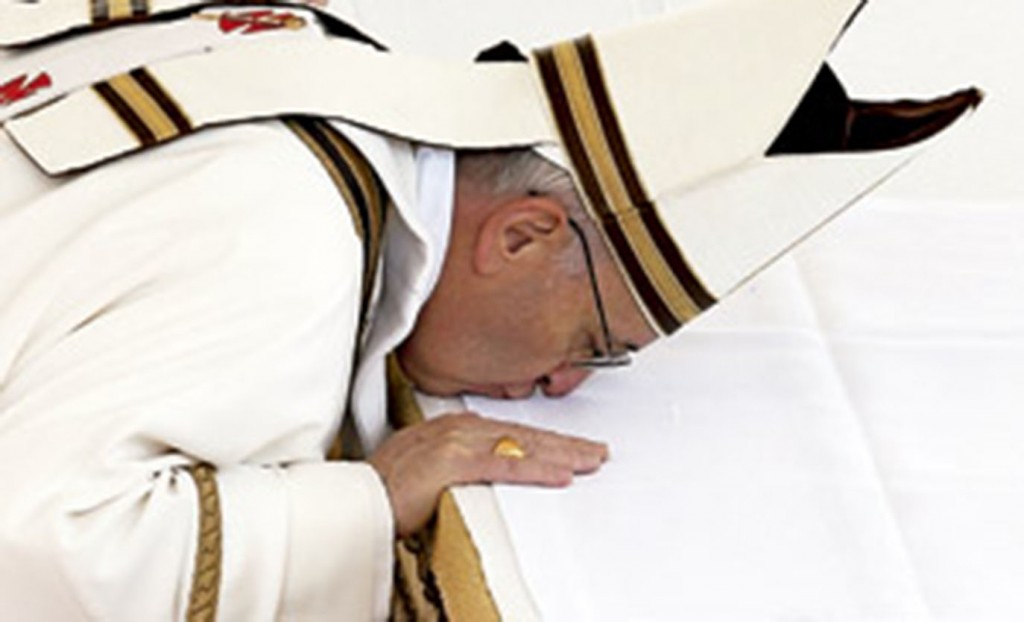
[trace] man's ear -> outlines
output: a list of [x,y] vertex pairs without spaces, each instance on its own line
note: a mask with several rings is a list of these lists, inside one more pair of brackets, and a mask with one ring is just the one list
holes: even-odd
[[568,233],[568,218],[559,201],[549,197],[529,195],[512,199],[500,204],[483,222],[479,230],[474,250],[474,268],[479,274],[489,275],[511,266],[520,265],[523,260],[543,258],[545,254],[559,250],[564,243]]

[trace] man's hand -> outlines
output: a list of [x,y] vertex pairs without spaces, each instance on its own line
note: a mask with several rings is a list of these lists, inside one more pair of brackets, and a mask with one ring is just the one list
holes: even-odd
[[[393,509],[398,534],[403,537],[414,533],[424,525],[433,513],[443,490],[452,485],[489,482],[505,482],[560,487],[570,484],[574,475],[596,471],[609,455],[605,444],[520,425],[492,420],[469,412],[443,416],[399,431],[386,440],[368,460],[384,481]],[[514,438],[522,447],[526,454],[521,459],[494,455],[494,445],[504,437]]]

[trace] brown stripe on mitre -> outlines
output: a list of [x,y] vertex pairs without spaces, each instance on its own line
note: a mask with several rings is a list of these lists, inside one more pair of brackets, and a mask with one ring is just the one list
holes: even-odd
[[534,57],[564,149],[572,162],[572,172],[592,218],[598,223],[625,274],[629,275],[627,282],[634,294],[634,298],[652,320],[651,325],[665,334],[675,331],[680,324],[671,311],[663,302],[638,259],[630,250],[628,239],[617,225],[617,219],[602,190],[598,175],[587,153],[580,130],[576,123],[568,94],[562,79],[559,63],[554,47],[535,51]]
[[[714,304],[715,300],[707,290],[662,222],[654,205],[644,188],[629,151],[605,81],[597,50],[591,37],[584,37],[575,42],[576,51],[589,88],[589,94],[596,114],[600,120],[603,139],[614,161],[618,179],[628,196],[628,208],[637,211],[645,233],[638,237],[646,242],[637,250],[643,260],[647,238],[654,245],[658,264],[663,261],[686,295],[681,297],[670,288],[664,294],[669,300],[669,305],[679,319],[688,320]],[[625,217],[625,211],[615,210],[620,219]],[[650,271],[652,261],[644,261]]]
[[644,189],[631,157],[605,82],[593,40],[584,38],[535,52],[535,59],[557,128],[592,217],[598,222],[637,300],[659,330],[665,334],[671,333],[714,302],[666,230]]

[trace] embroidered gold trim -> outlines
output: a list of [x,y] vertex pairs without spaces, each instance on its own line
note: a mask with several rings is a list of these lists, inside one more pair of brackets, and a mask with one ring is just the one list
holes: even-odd
[[110,79],[108,83],[115,92],[132,108],[158,141],[165,141],[177,135],[175,126],[163,112],[157,104],[140,86],[130,75],[121,75]]
[[193,126],[188,117],[177,103],[166,91],[153,75],[143,68],[139,68],[127,73],[118,75],[93,86],[94,90],[108,105],[114,113],[135,136],[139,143],[147,146],[167,141],[192,131]]
[[216,618],[221,579],[222,557],[222,518],[214,467],[208,464],[199,464],[187,470],[194,480],[197,489],[199,514],[198,537],[187,617],[187,622],[213,622]]

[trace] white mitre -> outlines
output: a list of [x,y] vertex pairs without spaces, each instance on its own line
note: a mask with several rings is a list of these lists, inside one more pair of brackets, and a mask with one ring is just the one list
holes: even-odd
[[851,153],[765,155],[804,96],[832,46],[863,2],[859,0],[720,0],[691,4],[676,13],[614,31],[587,36],[534,51],[528,63],[452,63],[392,53],[353,40],[312,38],[254,42],[160,61],[99,82],[7,122],[6,130],[46,172],[57,175],[84,168],[218,124],[289,114],[306,114],[343,119],[410,140],[459,148],[535,147],[554,156],[572,172],[590,213],[651,327],[663,334],[671,334],[895,171],[918,147]]

